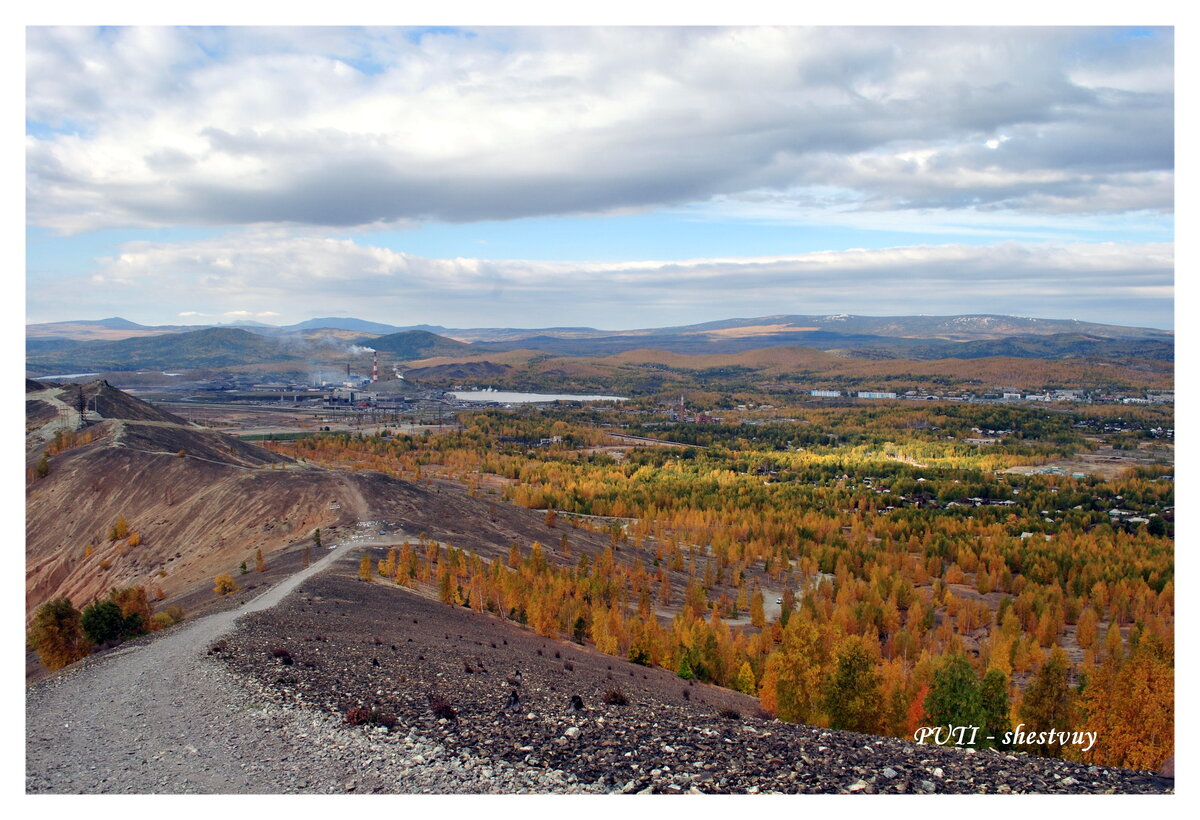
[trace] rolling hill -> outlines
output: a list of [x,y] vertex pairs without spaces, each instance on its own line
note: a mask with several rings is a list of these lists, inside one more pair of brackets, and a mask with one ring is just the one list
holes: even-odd
[[471,345],[421,330],[408,330],[377,337],[360,339],[357,343],[362,346],[370,347],[382,353],[387,353],[402,361],[409,361],[447,355],[459,355],[472,351]]
[[144,368],[222,368],[248,364],[303,361],[301,354],[290,352],[275,341],[241,328],[209,328],[201,330],[111,341],[80,342],[56,349],[31,351],[27,357],[27,369],[43,373],[129,370]]

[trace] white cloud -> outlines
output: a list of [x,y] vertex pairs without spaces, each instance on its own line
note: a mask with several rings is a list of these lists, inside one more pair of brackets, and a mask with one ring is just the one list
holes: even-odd
[[28,34],[26,115],[34,125],[26,141],[29,222],[67,233],[114,226],[288,224],[346,227],[431,219],[455,222],[551,214],[611,212],[767,192],[846,188],[859,209],[931,208],[1067,212],[1170,211],[1173,203],[1173,40],[1170,31],[1117,41],[1104,31],[1065,29],[590,29],[483,29],[469,36],[431,36],[414,43],[398,30],[33,29]]
[[98,300],[109,298],[108,280],[129,281],[144,297],[144,303],[182,307],[181,300],[190,300],[188,314],[295,321],[318,315],[353,315],[394,323],[536,326],[572,324],[619,327],[656,326],[678,321],[791,313],[852,312],[877,315],[992,312],[1169,326],[1173,287],[1174,248],[1171,243],[1122,244],[1002,243],[985,246],[961,245],[913,246],[767,257],[603,262],[427,258],[348,240],[264,229],[181,243],[134,242],[101,264],[91,291]]

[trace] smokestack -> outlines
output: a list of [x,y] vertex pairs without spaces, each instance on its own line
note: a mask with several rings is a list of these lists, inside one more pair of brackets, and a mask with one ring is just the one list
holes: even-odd
[[348,381],[351,376],[351,363],[348,361],[346,365],[346,377]]
[[377,352],[375,352],[373,358],[372,383],[377,383],[379,380],[378,356]]

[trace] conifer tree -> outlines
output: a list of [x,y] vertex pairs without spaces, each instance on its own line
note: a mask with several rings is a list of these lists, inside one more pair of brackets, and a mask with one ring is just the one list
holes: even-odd
[[979,732],[976,746],[1003,748],[1004,734],[1010,730],[1009,709],[1008,682],[1007,676],[999,669],[993,667],[988,670],[981,683],[980,688],[983,723]]
[[983,726],[982,701],[978,678],[965,655],[957,652],[946,656],[935,670],[929,691],[924,702],[924,708],[930,724],[938,726]]
[[843,640],[838,652],[837,663],[833,673],[825,688],[824,706],[832,728],[867,733],[879,732],[882,728],[883,716],[883,702],[880,685],[882,677],[876,668],[875,658],[859,636],[850,636]]
[[[1055,646],[1047,660],[1041,666],[1033,683],[1025,690],[1019,712],[1019,718],[1028,725],[1028,731],[1035,733],[1051,730],[1068,731],[1074,728],[1073,723],[1072,695],[1068,683],[1069,662],[1064,649]],[[1043,756],[1058,757],[1063,753],[1061,744],[1039,743],[1023,749]]]
[[91,646],[83,630],[80,620],[80,614],[66,597],[53,599],[42,605],[36,614],[29,633],[29,643],[45,666],[53,672],[90,654]]
[[746,694],[753,695],[757,694],[757,685],[754,673],[749,661],[744,661],[735,680],[734,688]]
[[762,590],[756,588],[751,596],[750,607],[750,616],[752,625],[759,628],[765,626],[764,596]]

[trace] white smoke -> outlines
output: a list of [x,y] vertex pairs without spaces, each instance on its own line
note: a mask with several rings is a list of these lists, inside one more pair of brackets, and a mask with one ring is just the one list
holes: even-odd
[[372,354],[376,352],[374,349],[357,345],[351,345],[347,348],[352,355],[360,355],[370,353]]

